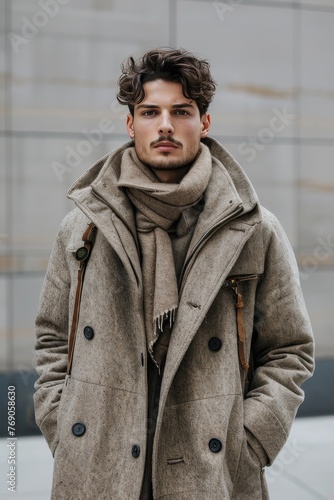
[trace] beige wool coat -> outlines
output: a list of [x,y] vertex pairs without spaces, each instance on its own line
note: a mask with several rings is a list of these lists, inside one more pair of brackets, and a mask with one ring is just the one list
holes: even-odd
[[[255,192],[242,169],[223,147],[211,139],[206,139],[212,153],[220,162],[214,169],[205,194],[205,207],[199,217],[184,265],[179,305],[165,365],[153,452],[153,490],[155,499],[174,500],[259,500],[268,498],[263,468],[273,462],[286,440],[297,409],[303,399],[301,384],[311,375],[313,367],[313,348],[311,328],[300,288],[295,258],[286,236],[275,217],[259,205]],[[147,350],[143,316],[143,294],[141,269],[133,210],[124,192],[116,186],[122,153],[127,144],[98,162],[78,180],[68,193],[77,206],[64,220],[54,246],[44,282],[36,324],[37,340],[36,344],[38,380],[36,384],[35,405],[36,419],[54,455],[53,499],[62,500],[98,499],[115,500],[138,500],[144,471],[147,429]],[[68,336],[72,317],[78,267],[74,252],[83,245],[82,235],[91,220],[97,225],[95,243],[86,269],[71,373],[67,376]],[[251,385],[245,385],[245,373],[239,361],[235,298],[229,278],[236,278],[243,302],[246,358],[254,361]]]

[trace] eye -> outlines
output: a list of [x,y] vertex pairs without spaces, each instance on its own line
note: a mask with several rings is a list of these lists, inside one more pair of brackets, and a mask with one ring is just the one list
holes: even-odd
[[179,109],[175,111],[175,114],[177,115],[186,116],[184,115],[189,115],[188,111],[181,109]]
[[144,116],[154,116],[155,113],[156,115],[156,111],[154,110],[148,110],[146,111],[145,111],[141,114]]

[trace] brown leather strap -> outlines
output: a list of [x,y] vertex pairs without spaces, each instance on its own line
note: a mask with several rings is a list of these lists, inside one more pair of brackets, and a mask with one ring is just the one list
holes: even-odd
[[96,229],[96,225],[90,222],[81,239],[84,241],[84,246],[78,249],[76,253],[76,257],[79,262],[79,265],[76,291],[74,305],[72,321],[69,338],[68,349],[68,359],[67,374],[70,374],[72,363],[77,328],[80,308],[81,296],[86,266],[93,246],[93,236]]
[[247,372],[249,368],[249,365],[246,360],[245,351],[245,331],[243,313],[243,301],[242,296],[238,290],[238,281],[243,281],[247,279],[252,279],[258,275],[250,275],[252,276],[240,277],[242,278],[231,277],[227,279],[228,286],[231,288],[234,294],[236,301],[235,305],[236,309],[237,334],[238,336],[238,350],[239,360],[247,378]]
[[238,350],[240,363],[244,371],[248,371],[250,365],[246,362],[245,351],[245,332],[243,314],[243,302],[241,294],[236,290],[236,305],[235,303],[237,320],[238,342]]

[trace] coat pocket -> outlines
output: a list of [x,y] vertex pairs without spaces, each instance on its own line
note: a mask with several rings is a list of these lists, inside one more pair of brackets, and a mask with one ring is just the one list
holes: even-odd
[[269,500],[269,497],[263,467],[259,457],[248,442],[246,432],[244,432],[242,447],[238,467],[233,489],[231,500]]
[[59,430],[58,421],[59,409],[64,399],[64,392],[66,385],[66,377],[64,382],[40,387],[34,395],[35,413],[36,423],[40,428],[51,451],[52,455],[54,455],[59,439]]

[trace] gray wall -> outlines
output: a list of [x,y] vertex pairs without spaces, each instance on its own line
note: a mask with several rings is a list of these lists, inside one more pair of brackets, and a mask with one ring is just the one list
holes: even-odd
[[[0,56],[0,145],[1,149],[0,196],[0,365],[2,370],[27,370],[33,366],[34,322],[43,277],[51,247],[62,218],[73,207],[66,197],[67,188],[95,160],[126,140],[124,121],[125,109],[115,102],[120,63],[130,54],[138,54],[154,46],[181,46],[209,59],[219,87],[212,108],[212,134],[232,152],[250,177],[264,205],[275,213],[283,224],[292,243],[299,263],[302,283],[316,338],[318,358],[334,357],[333,323],[334,239],[333,219],[334,207],[334,66],[332,52],[334,44],[334,1],[246,1],[230,0],[226,3],[194,0],[13,0],[0,2],[1,51]],[[94,129],[96,134],[88,140],[85,134]]]

